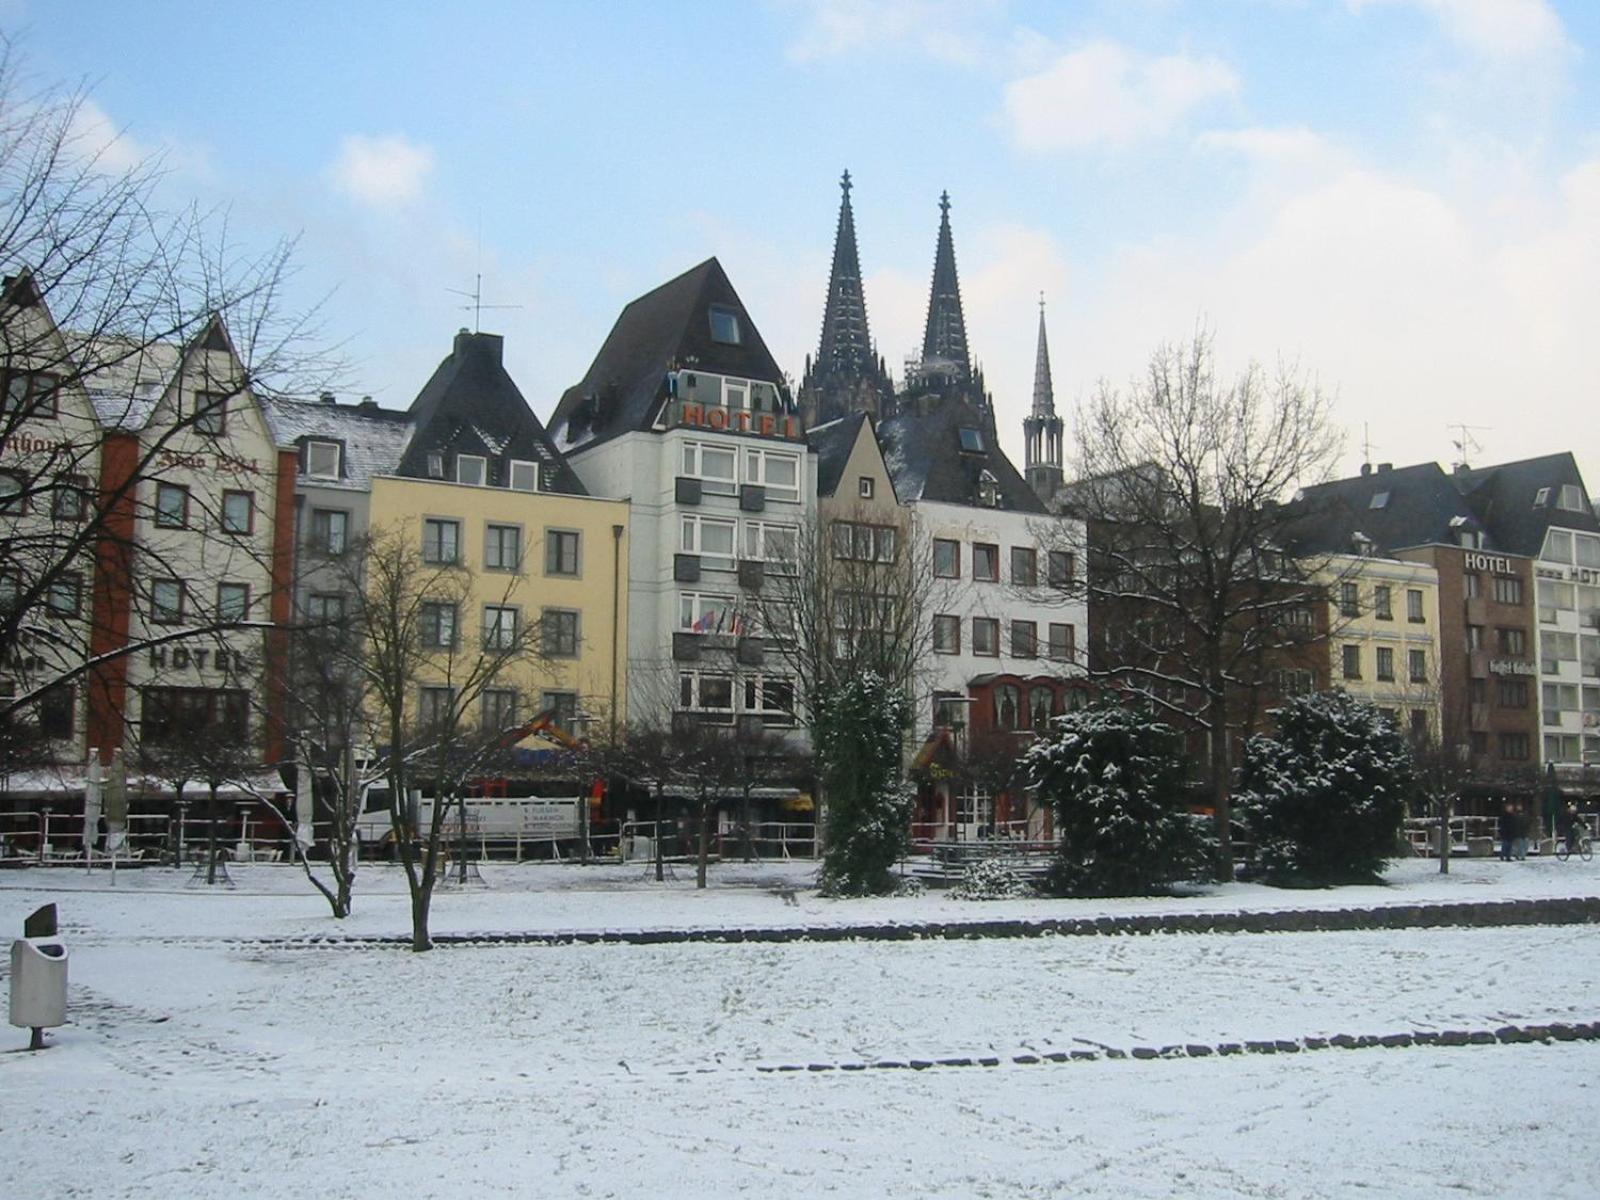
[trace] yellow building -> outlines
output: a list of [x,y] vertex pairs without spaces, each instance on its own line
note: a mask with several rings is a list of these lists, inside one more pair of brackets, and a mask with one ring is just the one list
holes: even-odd
[[1437,570],[1425,564],[1357,555],[1334,555],[1321,567],[1318,577],[1329,588],[1329,647],[1332,684],[1382,709],[1407,733],[1426,732],[1437,740],[1441,729],[1442,689],[1439,667],[1439,591]]

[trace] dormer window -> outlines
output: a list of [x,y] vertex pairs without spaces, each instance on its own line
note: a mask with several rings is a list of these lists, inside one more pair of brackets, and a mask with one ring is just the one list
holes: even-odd
[[1558,507],[1563,510],[1574,512],[1584,512],[1584,508],[1582,487],[1574,484],[1561,485],[1559,496]]
[[742,341],[740,324],[737,312],[731,308],[719,305],[712,305],[709,310],[710,334],[714,342],[731,345],[739,345]]
[[961,448],[963,452],[978,453],[983,453],[985,448],[980,430],[972,427],[959,427],[958,434]]
[[426,460],[427,476],[432,479],[444,479],[444,462],[442,453],[433,452],[428,454]]
[[1533,503],[1535,508],[1544,507],[1548,505],[1552,489],[1548,487],[1544,487],[1537,490]]
[[509,487],[513,490],[532,492],[538,490],[538,464],[532,461],[509,460]]
[[1387,507],[1391,493],[1388,491],[1383,491],[1374,494],[1369,503],[1369,508],[1373,510],[1380,510]]
[[978,501],[981,506],[992,508],[997,507],[999,502],[998,482],[995,476],[985,469],[980,474],[978,484]]
[[457,482],[473,486],[484,486],[486,478],[487,460],[481,456],[469,455],[458,455],[456,460]]
[[338,442],[308,441],[305,448],[305,468],[308,478],[325,479],[335,479],[340,478],[341,446]]

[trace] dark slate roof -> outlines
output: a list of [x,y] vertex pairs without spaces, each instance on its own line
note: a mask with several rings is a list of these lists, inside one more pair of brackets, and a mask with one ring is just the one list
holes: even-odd
[[853,413],[810,429],[805,433],[808,446],[817,454],[817,488],[819,497],[830,497],[835,493],[862,426],[867,419],[866,413]]
[[503,340],[499,335],[462,331],[457,334],[451,354],[442,361],[408,410],[414,431],[396,473],[404,477],[427,478],[427,455],[441,452],[446,458],[446,473],[453,477],[450,461],[455,454],[483,455],[491,461],[491,483],[504,484],[493,472],[505,470],[508,458],[541,463],[541,490],[580,495],[587,493],[502,365]]
[[[1449,477],[1479,519],[1491,533],[1499,547],[1513,553],[1537,557],[1542,548],[1547,528],[1553,526],[1600,533],[1600,523],[1590,505],[1588,494],[1574,457],[1569,451],[1498,465],[1458,471]],[[1584,493],[1583,511],[1571,511],[1555,507],[1561,485],[1577,485]],[[1545,505],[1536,505],[1534,501],[1542,488],[1552,489]]]
[[[979,507],[978,488],[981,471],[987,470],[996,480],[1000,510],[1046,513],[1046,507],[999,447],[983,411],[954,397],[943,401],[925,415],[908,414],[880,422],[876,430],[897,495],[902,502],[921,500]],[[962,449],[960,434],[962,427],[981,431],[983,449],[977,453]]]
[[306,479],[301,481],[320,487],[338,487],[367,490],[374,476],[395,473],[412,430],[409,414],[381,408],[369,400],[354,405],[270,398],[261,404],[278,445],[301,447],[310,440],[339,442],[343,447],[340,480]]
[[[711,258],[626,305],[582,380],[565,391],[549,423],[555,442],[565,450],[593,444],[624,433],[650,429],[666,396],[666,374],[681,367],[767,382],[784,389],[784,377],[718,260]],[[741,340],[737,345],[712,341],[709,314],[713,304],[733,310],[740,322]]]
[[[1468,521],[1474,529],[1482,526],[1440,465],[1430,462],[1399,468],[1382,467],[1370,473],[1305,488],[1293,506],[1300,518],[1296,523],[1296,548],[1309,553],[1349,553],[1355,549],[1353,538],[1358,532],[1372,539],[1376,552],[1386,554],[1409,547],[1431,544],[1456,544],[1459,522]],[[1489,530],[1485,545],[1494,549],[1505,549]],[[1386,495],[1381,507],[1373,508],[1374,499]]]

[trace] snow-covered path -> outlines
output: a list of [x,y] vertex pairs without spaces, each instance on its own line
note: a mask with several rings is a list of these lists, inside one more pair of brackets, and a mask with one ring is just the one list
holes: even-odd
[[[1077,1048],[1324,1036],[1600,1018],[1600,926],[958,941],[445,948],[420,957],[398,949],[311,949],[229,944],[224,937],[321,927],[314,908],[269,887],[201,897],[146,880],[117,892],[0,877],[0,926],[12,927],[36,900],[56,899],[72,946],[73,1018],[46,1054],[0,1053],[0,1197],[75,1196],[1179,1196],[1593,1196],[1594,1167],[1570,1150],[1600,1112],[1600,1043],[1342,1051],[1286,1056],[1013,1065],[1011,1055]],[[687,912],[791,922],[796,909],[758,879],[708,895],[571,888],[446,896],[441,913],[494,928],[524,927],[541,905],[603,925],[683,922]],[[996,1068],[771,1074],[759,1066],[996,1055]],[[1585,888],[1582,875],[1522,872],[1457,882],[1466,899]],[[911,908],[985,916],[995,909],[934,897]],[[388,933],[390,896],[367,895],[368,922]],[[801,911],[827,912],[826,902],[802,895]],[[1308,895],[1274,893],[1274,907]]]

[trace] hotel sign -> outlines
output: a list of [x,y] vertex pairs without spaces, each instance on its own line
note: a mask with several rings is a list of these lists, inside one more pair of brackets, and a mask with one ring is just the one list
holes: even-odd
[[1514,574],[1514,569],[1511,558],[1507,556],[1485,554],[1480,552],[1469,552],[1464,555],[1465,569],[1471,571],[1488,571],[1503,574]]
[[787,440],[799,440],[802,436],[799,418],[790,414],[753,412],[742,409],[729,409],[721,405],[704,405],[690,401],[676,401],[673,406],[675,426]]
[[1506,676],[1531,676],[1535,674],[1534,664],[1529,661],[1502,659],[1491,659],[1488,665],[1491,673],[1495,675]]
[[1537,575],[1541,578],[1592,585],[1600,583],[1600,569],[1585,567],[1561,566],[1540,564],[1537,568]]

